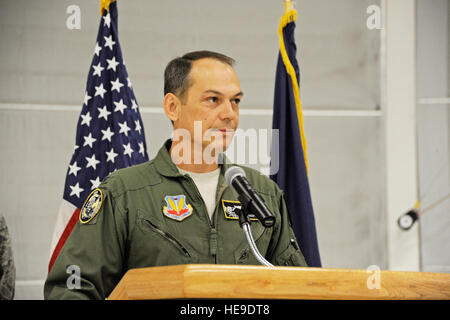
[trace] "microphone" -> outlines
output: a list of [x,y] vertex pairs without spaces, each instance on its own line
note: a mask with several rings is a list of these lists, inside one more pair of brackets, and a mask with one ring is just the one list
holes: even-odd
[[272,227],[275,222],[275,216],[270,211],[265,204],[263,200],[252,187],[247,179],[244,171],[241,167],[233,166],[226,170],[225,174],[224,174],[227,184],[235,189],[239,195],[238,199],[241,200],[243,212],[246,207],[250,213],[254,214],[265,227]]

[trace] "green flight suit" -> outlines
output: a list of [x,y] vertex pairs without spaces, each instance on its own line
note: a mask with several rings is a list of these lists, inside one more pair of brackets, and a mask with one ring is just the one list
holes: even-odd
[[[44,290],[44,299],[104,299],[110,294],[127,270],[135,268],[181,264],[247,264],[260,265],[252,253],[238,221],[226,208],[237,202],[238,193],[224,181],[224,172],[232,165],[225,162],[221,166],[216,196],[216,206],[211,222],[201,195],[190,177],[181,175],[171,158],[169,152],[172,140],[168,140],[154,159],[148,162],[114,172],[103,181],[97,192],[102,198],[98,213],[94,216],[81,217],[59,254],[45,283]],[[259,221],[252,221],[251,229],[258,248],[263,256],[274,265],[291,266],[307,266],[291,228],[283,193],[274,182],[254,169],[243,167],[249,181],[276,217],[276,224],[270,228],[264,228]],[[79,269],[79,288],[68,289],[67,279],[72,275],[70,265]],[[184,202],[180,203],[182,197]]]

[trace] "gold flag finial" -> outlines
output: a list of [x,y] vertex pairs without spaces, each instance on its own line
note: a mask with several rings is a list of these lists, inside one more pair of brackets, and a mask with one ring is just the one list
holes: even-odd
[[293,1],[291,0],[284,0],[284,12],[287,13],[287,12],[292,10],[293,8]]
[[100,0],[100,14],[103,15],[103,9],[107,10],[108,12],[110,4],[115,1],[117,0]]

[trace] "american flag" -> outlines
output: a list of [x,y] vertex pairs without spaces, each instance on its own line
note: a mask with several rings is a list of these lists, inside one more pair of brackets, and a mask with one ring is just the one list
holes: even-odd
[[108,174],[118,169],[148,161],[148,157],[143,125],[140,115],[139,109],[123,59],[118,37],[117,12],[117,2],[111,2],[108,7],[103,8],[94,54],[88,76],[84,101],[77,127],[76,140],[74,152],[67,171],[63,199],[56,223],[52,241],[51,256],[49,266],[50,271],[60,251],[78,220],[80,211],[86,199]]

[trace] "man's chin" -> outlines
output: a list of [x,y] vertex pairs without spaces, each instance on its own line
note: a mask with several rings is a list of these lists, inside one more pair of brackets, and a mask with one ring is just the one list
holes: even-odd
[[203,150],[216,150],[216,152],[221,153],[225,152],[228,149],[232,142],[233,138],[234,135],[227,135],[229,134],[225,135],[220,139],[215,139],[211,142],[212,141],[204,141],[203,146]]
[[218,143],[215,142],[211,143],[207,143],[203,145],[203,153],[205,154],[216,155],[216,156],[221,153],[225,152],[229,145],[225,143]]

